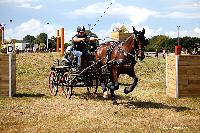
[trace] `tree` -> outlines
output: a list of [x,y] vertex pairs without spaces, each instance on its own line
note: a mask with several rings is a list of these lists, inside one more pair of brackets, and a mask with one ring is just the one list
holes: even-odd
[[74,45],[70,42],[66,43],[65,42],[64,47],[67,48],[69,46]]
[[47,34],[45,33],[41,33],[37,36],[37,40],[39,43],[43,43],[46,44],[47,42]]
[[34,46],[34,42],[36,38],[35,37],[30,35],[27,35],[23,38],[23,42],[28,43],[30,44],[25,46],[27,47],[25,48],[32,48]]
[[164,35],[158,35],[153,37],[152,37],[149,42],[149,45],[152,45],[155,49],[162,50],[164,48],[166,48],[166,41],[170,38]]
[[153,52],[157,49],[152,45],[148,44],[149,45],[145,46],[145,51],[152,52]]
[[48,39],[48,44],[49,48],[56,49],[56,37],[52,36],[51,39]]
[[174,52],[175,48],[175,47],[177,44],[177,38],[168,38],[170,39],[166,40],[165,45],[166,43],[166,49],[165,47],[166,51],[173,52]]
[[86,30],[85,33],[90,36],[97,38],[99,37],[94,33],[89,30]]
[[34,44],[40,44],[40,42],[38,38],[36,38],[34,42]]
[[39,48],[40,50],[44,51],[44,50],[46,46],[44,43],[40,43]]
[[35,39],[37,39],[35,37],[30,35],[26,35],[23,39],[23,42],[33,44]]
[[15,43],[22,43],[24,41],[22,40],[12,39],[11,41]]

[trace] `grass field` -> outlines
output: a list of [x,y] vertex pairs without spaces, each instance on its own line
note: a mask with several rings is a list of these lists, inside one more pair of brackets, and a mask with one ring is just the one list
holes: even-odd
[[184,98],[176,99],[166,96],[165,91],[165,60],[160,58],[146,58],[143,62],[136,64],[136,73],[139,77],[139,81],[137,86],[133,92],[127,95],[123,94],[124,84],[130,83],[131,79],[126,75],[120,75],[120,81],[121,85],[119,90],[116,92],[119,105],[112,105],[111,100],[106,100],[101,97],[102,92],[99,86],[98,97],[94,98],[93,96],[87,94],[86,88],[76,88],[75,93],[70,100],[65,98],[61,93],[55,97],[50,96],[47,84],[48,80],[48,73],[55,60],[60,57],[56,54],[51,54],[38,53],[34,54],[21,54],[17,55],[17,65],[16,69],[17,73],[17,94],[14,98],[0,97],[0,133],[17,132],[79,132],[83,133],[104,132],[108,133],[127,132],[190,132],[200,132],[200,98]]

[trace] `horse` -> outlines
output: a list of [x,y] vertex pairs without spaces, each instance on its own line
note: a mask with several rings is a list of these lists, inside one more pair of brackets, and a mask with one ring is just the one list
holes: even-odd
[[[102,68],[101,71],[100,81],[104,95],[108,92],[107,91],[106,85],[110,90],[111,97],[114,105],[115,104],[117,103],[116,98],[114,91],[119,89],[119,85],[118,80],[120,74],[127,74],[134,79],[132,83],[129,87],[125,87],[124,92],[126,94],[132,92],[137,84],[138,80],[137,76],[135,74],[134,67],[137,61],[135,60],[136,56],[142,61],[145,57],[144,52],[144,48],[146,41],[145,36],[144,38],[145,31],[144,27],[143,30],[138,32],[138,30],[137,32],[133,26],[133,34],[127,38],[124,42],[118,43],[107,42],[100,45],[97,49],[95,53],[95,60],[99,62],[99,66]],[[102,72],[103,68],[104,69],[106,68],[109,73],[109,81],[105,82],[106,76]]]

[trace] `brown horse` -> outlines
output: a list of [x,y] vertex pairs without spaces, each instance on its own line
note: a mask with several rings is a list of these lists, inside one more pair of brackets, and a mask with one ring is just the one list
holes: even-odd
[[[144,52],[144,46],[146,42],[146,40],[144,36],[145,32],[145,30],[140,31],[136,31],[134,27],[133,28],[134,33],[123,42],[119,43],[115,43],[109,42],[102,44],[97,48],[96,53],[96,60],[100,62],[99,65],[100,65],[102,69],[106,70],[108,74],[107,75],[102,73],[101,78],[100,77],[102,87],[104,94],[107,92],[106,85],[110,90],[110,91],[113,103],[114,105],[116,102],[116,98],[114,93],[114,89],[115,90],[119,89],[118,79],[120,74],[128,74],[131,78],[132,76],[133,80],[132,84],[124,89],[124,93],[127,94],[133,91],[136,85],[137,85],[138,79],[135,74],[134,67],[137,61],[135,60],[136,56],[141,60],[145,59]],[[108,80],[104,79],[109,79],[109,82]]]

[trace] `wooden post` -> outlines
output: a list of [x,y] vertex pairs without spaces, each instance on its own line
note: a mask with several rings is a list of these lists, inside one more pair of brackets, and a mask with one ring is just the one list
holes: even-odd
[[0,27],[1,40],[0,47],[1,48],[4,43],[4,27]]
[[64,28],[61,28],[61,56],[65,55],[64,54]]
[[176,93],[175,98],[178,98],[179,96],[179,57],[181,54],[181,46],[175,46],[175,50],[176,62]]
[[176,84],[177,86],[176,81],[177,81],[176,76],[176,56],[173,54],[167,54],[166,63],[166,84],[167,86],[166,90],[166,94],[172,97],[176,97]]
[[59,30],[57,30],[56,43],[56,52],[59,52],[59,46],[60,48],[59,44],[60,46],[60,42],[59,38],[60,38],[59,34]]
[[1,69],[0,78],[0,96],[7,96],[12,97],[16,92],[16,55],[14,54],[0,54],[0,71]]
[[176,74],[176,89],[175,98],[178,98],[179,96],[179,83],[178,85],[179,77],[178,69],[179,67],[179,55],[175,55],[176,57],[176,70],[175,68]]

